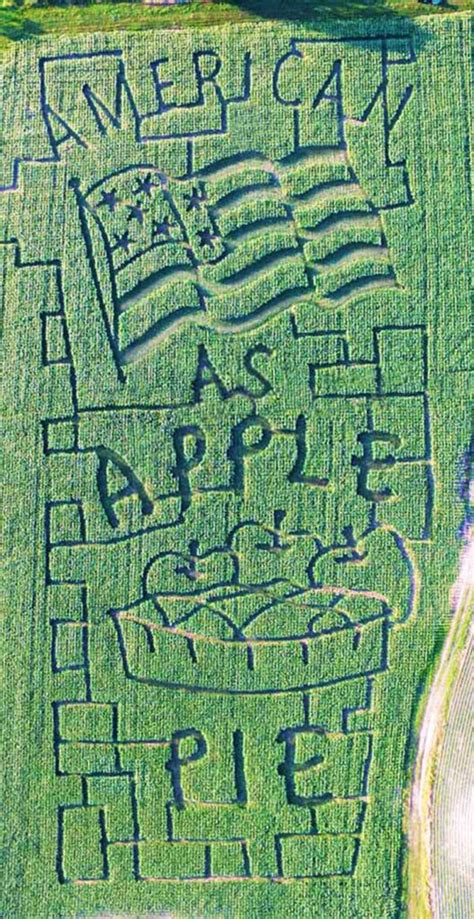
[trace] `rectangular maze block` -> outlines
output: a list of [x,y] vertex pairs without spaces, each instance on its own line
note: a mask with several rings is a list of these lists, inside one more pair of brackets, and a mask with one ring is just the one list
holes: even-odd
[[120,771],[117,741],[116,706],[99,703],[85,702],[60,703],[55,708],[55,732],[58,769],[61,774],[93,775],[97,774],[112,775]]
[[282,868],[284,877],[312,878],[350,875],[353,871],[354,864],[358,849],[359,841],[350,836],[292,835],[280,838]]
[[67,362],[69,358],[67,339],[67,330],[64,316],[58,313],[44,313],[42,316],[43,328],[43,365],[48,366]]
[[50,620],[69,621],[79,622],[84,620],[84,608],[85,602],[84,589],[81,585],[71,584],[55,584],[49,585],[46,596],[46,607]]
[[376,376],[376,365],[370,361],[365,364],[355,364],[349,365],[342,362],[338,365],[327,367],[313,367],[311,374],[311,386],[314,398],[335,397],[343,398],[352,396],[375,395],[377,391]]
[[426,388],[427,373],[426,330],[424,326],[394,327],[377,329],[377,338],[380,366],[380,383],[382,392],[387,393],[407,394],[422,393]]
[[85,665],[84,652],[84,630],[87,624],[73,620],[56,620],[52,622],[52,629],[53,633],[52,640],[53,673],[58,673],[69,670],[83,669]]
[[232,877],[241,878],[249,876],[249,863],[247,850],[245,844],[238,842],[223,842],[221,843],[213,843],[211,847],[211,873],[214,878],[227,878]]
[[70,882],[81,883],[106,880],[108,875],[106,849],[105,826],[104,812],[99,807],[64,807],[60,812],[60,838],[61,844],[60,853],[63,879],[66,883]]
[[116,727],[117,709],[115,705],[97,702],[63,702],[58,707],[58,733],[63,742],[82,741],[87,742],[116,740]]
[[81,501],[66,500],[64,501],[53,501],[48,503],[46,510],[46,525],[48,542],[51,547],[64,542],[76,542],[80,543],[84,540],[85,524]]
[[191,842],[175,842],[157,841],[140,843],[140,876],[143,880],[161,879],[203,879],[206,875],[209,846],[203,843]]
[[[238,804],[219,804],[211,805],[207,803],[199,804],[189,803],[182,809],[174,807],[170,810],[171,815],[173,838],[177,840],[182,839],[207,842],[218,841],[225,841],[233,839],[243,842],[247,839],[255,836],[258,819],[258,815],[255,808],[250,809]],[[259,816],[264,819],[263,811]]]
[[362,826],[365,815],[366,803],[358,800],[347,800],[339,799],[336,801],[320,805],[314,810],[318,832],[324,835],[337,835],[356,834],[361,831]]
[[63,454],[74,453],[77,448],[77,426],[74,421],[67,419],[54,419],[43,422],[43,434],[44,452],[46,456],[53,454]]
[[135,790],[134,785],[129,775],[109,776],[95,775],[87,779],[88,801],[91,805],[99,806],[103,809],[106,820],[108,845],[134,840],[137,829],[134,808],[134,800]]

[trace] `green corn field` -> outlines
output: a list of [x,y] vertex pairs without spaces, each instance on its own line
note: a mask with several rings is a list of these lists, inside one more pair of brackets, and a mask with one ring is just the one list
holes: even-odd
[[[467,510],[463,474],[471,436],[469,398],[472,328],[469,294],[470,14],[417,19],[222,24],[204,29],[96,33],[20,43],[2,59],[1,105],[0,243],[3,364],[5,578],[3,592],[4,810],[7,818],[1,915],[6,919],[89,919],[103,917],[394,919],[407,913],[411,781],[419,721],[451,617],[450,587],[456,579]],[[429,893],[429,875],[419,877],[418,916]]]

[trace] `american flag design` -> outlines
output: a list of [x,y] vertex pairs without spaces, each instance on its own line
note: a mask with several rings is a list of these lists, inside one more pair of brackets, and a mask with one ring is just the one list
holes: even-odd
[[303,299],[323,307],[336,307],[378,286],[398,286],[379,213],[363,190],[344,150],[324,151],[305,149],[275,163],[253,154],[219,161],[188,178],[172,178],[153,166],[132,166],[109,175],[83,192],[76,188],[84,232],[109,323],[111,338],[119,365],[132,364],[185,322],[195,322],[224,333],[238,333],[257,326]]

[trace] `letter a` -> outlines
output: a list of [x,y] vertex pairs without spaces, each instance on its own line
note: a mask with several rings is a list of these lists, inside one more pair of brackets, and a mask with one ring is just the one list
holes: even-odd
[[[96,450],[99,460],[99,464],[97,472],[97,482],[100,499],[109,523],[115,529],[120,523],[114,508],[116,503],[135,494],[139,497],[142,513],[147,516],[153,512],[153,503],[150,499],[142,483],[127,463],[113,451],[100,445]],[[122,488],[113,492],[109,492],[108,475],[110,463],[123,476],[127,484]]]

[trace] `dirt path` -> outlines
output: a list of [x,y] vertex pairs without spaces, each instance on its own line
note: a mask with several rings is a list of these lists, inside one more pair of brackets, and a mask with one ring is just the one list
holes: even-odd
[[[466,679],[474,668],[473,628],[471,623],[474,598],[474,535],[472,531],[462,554],[459,577],[453,591],[453,619],[428,700],[419,735],[418,750],[410,803],[409,844],[410,848],[409,885],[409,915],[414,919],[467,919],[468,914],[454,906],[455,911],[445,912],[446,898],[454,904],[457,879],[466,877],[468,850],[466,835],[462,830],[467,800],[463,805],[457,800],[455,790],[459,784],[456,769],[458,760],[449,753],[450,733],[455,730],[462,759],[470,741],[466,706],[468,702],[464,688]],[[451,789],[452,797],[434,811],[436,785],[438,802],[442,787]],[[443,866],[442,852],[449,845],[452,849],[449,874]],[[451,718],[455,723],[451,729]]]
[[472,631],[456,682],[453,688],[446,729],[439,752],[433,790],[433,804],[431,834],[432,883],[432,902],[435,919],[468,919],[474,915],[474,881],[473,876],[474,854],[474,679],[474,631]]

